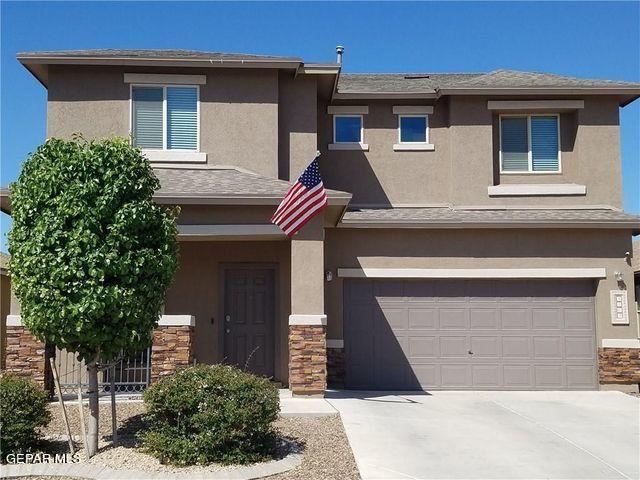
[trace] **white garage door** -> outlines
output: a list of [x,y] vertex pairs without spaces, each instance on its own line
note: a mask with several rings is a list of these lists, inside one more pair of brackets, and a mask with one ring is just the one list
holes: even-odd
[[357,389],[430,389],[597,389],[597,363],[594,320],[594,282],[562,280],[504,281],[490,280],[416,280],[347,280],[345,284],[344,317],[346,368],[345,386]]

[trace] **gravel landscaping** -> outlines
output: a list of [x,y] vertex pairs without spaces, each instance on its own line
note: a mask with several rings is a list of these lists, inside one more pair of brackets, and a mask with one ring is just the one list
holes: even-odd
[[[292,417],[280,418],[275,424],[282,438],[299,446],[303,454],[302,465],[284,473],[269,477],[273,479],[303,479],[308,480],[341,479],[359,479],[358,470],[341,422],[339,415],[318,417]],[[111,448],[111,409],[109,404],[100,404],[100,452],[87,462],[116,469],[131,469],[162,473],[178,472],[199,475],[205,472],[212,472],[224,467],[218,465],[179,467],[161,464],[157,459],[139,451],[134,435],[143,425],[141,416],[144,411],[144,404],[140,402],[124,402],[117,405],[117,421],[120,446]],[[42,433],[53,440],[53,448],[60,452],[68,451],[65,434],[65,428],[57,403],[49,406],[54,419]],[[78,435],[80,431],[78,409],[78,405],[67,405],[67,413],[73,434]],[[63,477],[29,477],[29,480],[54,478],[59,480]],[[85,423],[88,417],[88,407],[85,406]],[[79,437],[75,445],[82,446]]]

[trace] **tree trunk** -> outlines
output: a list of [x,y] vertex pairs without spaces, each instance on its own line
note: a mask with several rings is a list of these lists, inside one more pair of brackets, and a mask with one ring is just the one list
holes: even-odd
[[95,360],[87,364],[89,389],[88,390],[89,406],[90,414],[88,424],[87,458],[90,458],[97,453],[98,447],[99,410],[98,391],[98,370]]

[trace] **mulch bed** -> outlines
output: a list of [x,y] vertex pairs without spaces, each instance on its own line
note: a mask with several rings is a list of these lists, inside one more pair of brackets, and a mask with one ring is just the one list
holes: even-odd
[[[302,447],[303,460],[300,466],[288,472],[269,477],[271,479],[329,480],[334,479],[347,480],[360,478],[339,414],[320,417],[282,417],[275,424],[282,437],[294,442]],[[196,475],[221,468],[216,465],[179,468],[160,464],[158,460],[139,451],[135,433],[143,427],[141,416],[145,410],[142,402],[119,402],[116,410],[120,446],[111,448],[111,409],[108,403],[100,403],[100,452],[88,462],[107,466],[112,468],[144,470],[158,472],[191,472]],[[64,423],[57,404],[49,404],[54,420],[43,430],[43,434],[54,439],[53,448],[61,453],[69,450],[66,441]],[[78,406],[67,404],[67,412],[73,436],[80,434]],[[62,477],[29,477],[29,480],[62,480]],[[84,407],[85,423],[89,417],[88,407]],[[76,445],[82,447],[81,442],[76,441]]]

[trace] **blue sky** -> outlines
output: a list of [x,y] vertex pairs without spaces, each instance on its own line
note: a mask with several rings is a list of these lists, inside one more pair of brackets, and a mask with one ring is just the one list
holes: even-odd
[[[333,3],[87,2],[9,2],[1,0],[0,137],[0,184],[5,185],[17,178],[22,160],[45,138],[46,90],[14,59],[18,51],[96,48],[179,48],[251,53],[301,56],[308,61],[333,61],[335,44],[346,46],[344,70],[348,72],[432,72],[487,71],[498,68],[542,71],[585,77],[640,81],[640,2],[616,2],[522,3],[511,2]],[[640,213],[640,100],[620,111],[625,210]],[[3,213],[1,250],[6,251],[5,234],[10,222]]]

